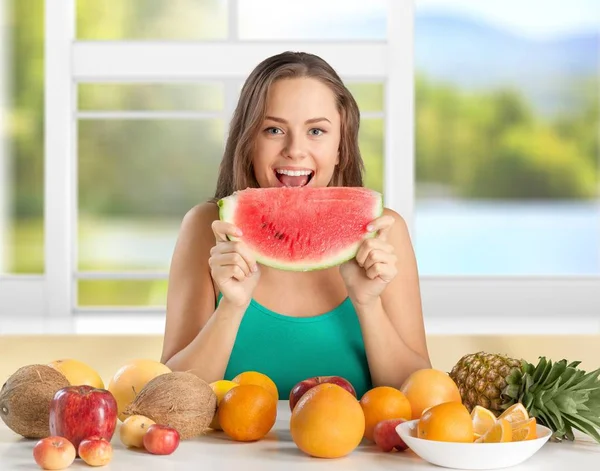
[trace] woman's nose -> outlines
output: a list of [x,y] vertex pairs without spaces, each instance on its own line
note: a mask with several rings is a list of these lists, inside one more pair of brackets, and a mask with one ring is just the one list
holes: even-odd
[[304,142],[301,137],[297,136],[289,136],[285,150],[285,156],[291,159],[296,160],[300,160],[306,157],[307,154],[305,148]]

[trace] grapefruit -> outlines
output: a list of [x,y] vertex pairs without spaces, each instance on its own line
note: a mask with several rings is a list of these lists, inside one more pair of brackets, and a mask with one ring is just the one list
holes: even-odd
[[321,458],[338,458],[350,454],[360,443],[363,437],[365,429],[365,417],[362,409],[357,399],[345,389],[335,384],[329,383],[321,383],[306,392],[293,409],[290,421],[290,429],[293,440],[298,448],[308,455]]
[[102,379],[98,373],[90,365],[74,359],[60,359],[47,364],[51,367],[62,373],[67,379],[72,386],[87,385],[100,389],[104,389],[104,384]]
[[146,359],[136,359],[122,366],[114,375],[109,384],[108,389],[113,395],[117,402],[119,419],[123,421],[128,417],[123,414],[126,407],[131,403],[146,384],[151,380],[160,375],[171,372],[170,368],[163,364],[157,361]]

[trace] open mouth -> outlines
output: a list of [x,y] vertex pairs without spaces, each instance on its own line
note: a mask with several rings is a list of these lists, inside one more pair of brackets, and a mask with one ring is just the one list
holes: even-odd
[[291,187],[302,187],[307,185],[311,180],[314,175],[314,171],[307,169],[275,169],[274,171],[277,179],[281,184],[282,186]]

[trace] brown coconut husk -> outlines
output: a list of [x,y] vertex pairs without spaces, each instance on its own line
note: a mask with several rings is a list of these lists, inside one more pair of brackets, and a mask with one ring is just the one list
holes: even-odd
[[149,418],[158,424],[168,425],[174,428],[179,432],[181,441],[201,435],[208,429],[216,410],[217,398],[210,385],[194,374],[187,372],[172,372],[159,375],[148,382],[124,412],[125,416],[136,415],[141,415]]
[[50,403],[57,391],[70,385],[66,377],[58,371],[46,365],[35,364],[21,367],[7,380],[0,391],[0,417],[9,428],[18,434],[26,438],[44,438],[50,436],[49,423],[49,417]]

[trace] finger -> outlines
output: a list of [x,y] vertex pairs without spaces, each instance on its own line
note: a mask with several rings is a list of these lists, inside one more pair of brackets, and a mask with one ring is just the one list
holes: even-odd
[[389,232],[395,221],[393,217],[388,215],[384,215],[372,221],[367,228],[371,232],[377,232],[376,237],[382,240],[386,240]]
[[217,243],[221,242],[225,242],[230,240],[227,236],[235,237],[239,237],[242,235],[242,231],[234,225],[230,223],[223,221],[219,220],[215,220],[211,225],[214,234],[216,239]]
[[369,254],[373,250],[380,250],[389,253],[393,252],[393,246],[382,240],[377,238],[371,238],[364,240],[357,252],[356,260],[360,267],[364,266],[365,261]]
[[225,281],[230,279],[234,279],[238,281],[243,281],[247,278],[244,273],[240,267],[236,265],[228,265],[224,266],[219,266],[213,270],[213,277],[216,280]]
[[381,263],[375,263],[366,271],[366,275],[369,279],[373,280],[377,278],[381,279],[382,282],[388,283],[393,280],[397,273],[397,271],[394,265],[392,265]]
[[216,256],[229,253],[238,253],[243,258],[247,265],[252,271],[256,272],[258,268],[253,253],[243,241],[228,241],[224,242],[221,242],[211,248],[211,256]]
[[369,254],[364,264],[364,269],[367,270],[377,263],[382,263],[388,265],[396,265],[397,258],[395,254],[391,253],[384,252],[380,250],[372,250]]
[[245,259],[237,252],[231,252],[214,256],[209,259],[209,266],[212,268],[216,268],[222,266],[234,265],[239,266],[244,273],[245,276],[249,276],[253,273]]

